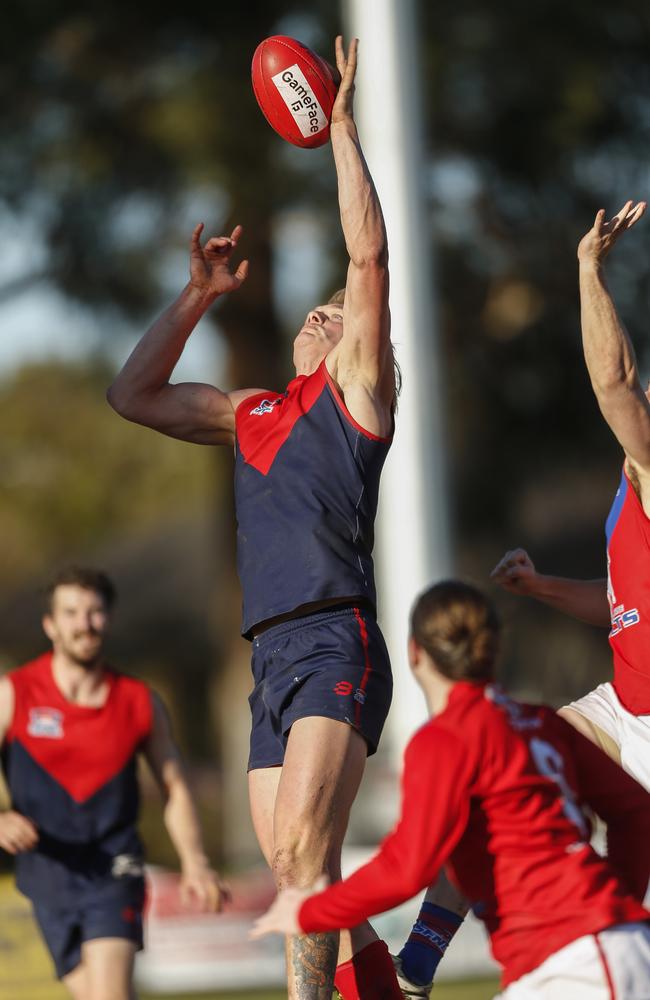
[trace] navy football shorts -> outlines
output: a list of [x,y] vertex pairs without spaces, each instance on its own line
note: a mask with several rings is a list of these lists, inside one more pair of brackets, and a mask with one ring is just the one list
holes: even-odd
[[344,606],[315,613],[273,626],[253,640],[252,668],[255,687],[249,698],[252,715],[252,727],[248,770],[282,765],[290,727],[296,720],[306,717],[324,717],[345,722],[357,730],[366,740],[369,755],[376,751],[392,698],[392,676],[388,654],[383,637],[372,612],[366,609]]
[[138,951],[143,948],[143,912],[145,897],[145,884],[143,878],[120,878],[99,886],[76,905],[62,908],[32,900],[34,916],[54,962],[58,978],[62,978],[74,970],[81,962],[81,947],[83,942],[101,938],[123,938],[135,943]]

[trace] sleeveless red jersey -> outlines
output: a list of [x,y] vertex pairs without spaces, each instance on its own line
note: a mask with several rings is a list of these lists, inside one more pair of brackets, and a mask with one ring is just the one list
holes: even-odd
[[[504,985],[516,980],[575,939],[619,923],[649,919],[650,915],[641,905],[650,873],[650,796],[616,764],[547,706],[529,706],[513,701],[495,687],[459,682],[452,689],[447,708],[417,732],[405,751],[400,820],[372,860],[353,875],[305,901],[300,910],[299,923],[305,934],[355,926],[374,914],[388,910],[428,887],[443,867],[487,928],[494,957],[504,967]],[[609,859],[600,858],[589,844],[590,827],[580,805],[586,803],[608,823]]]
[[608,594],[612,623],[610,639],[613,655],[614,678],[613,685],[622,704],[630,712],[636,715],[650,714],[650,522],[624,469],[621,481],[606,523],[608,576]]
[[14,713],[2,750],[2,762],[14,809],[34,821],[40,837],[35,849],[16,856],[17,887],[32,899],[46,900],[52,905],[73,903],[95,883],[115,876],[115,858],[142,860],[142,849],[136,828],[139,800],[135,757],[152,730],[151,692],[145,683],[111,670],[107,671],[108,695],[102,707],[86,707],[67,701],[54,681],[51,652],[7,674],[16,695]]

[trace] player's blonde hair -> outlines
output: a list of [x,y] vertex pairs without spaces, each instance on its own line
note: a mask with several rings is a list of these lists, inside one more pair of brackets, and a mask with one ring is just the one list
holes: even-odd
[[449,580],[434,585],[418,597],[411,613],[411,634],[416,641],[431,657],[438,671],[451,680],[485,681],[493,679],[499,644],[500,625],[494,608],[480,590],[461,581]]
[[[393,360],[395,379],[395,399],[393,405],[393,411],[395,412],[397,408],[397,400],[401,392],[402,384],[402,376],[400,367],[395,354],[394,346],[391,342],[391,348],[393,352]],[[346,290],[344,286],[332,294],[327,303],[328,304],[344,306]]]
[[328,304],[339,305],[343,306],[345,298],[345,293],[346,289],[343,288],[336,291],[328,300]]

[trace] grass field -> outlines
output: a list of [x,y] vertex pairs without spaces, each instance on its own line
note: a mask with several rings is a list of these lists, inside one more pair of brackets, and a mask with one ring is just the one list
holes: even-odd
[[[0,876],[0,1000],[66,1000],[68,994],[54,978],[51,963],[34,925],[29,904],[15,889],[10,876]],[[433,996],[434,1000],[492,1000],[498,989],[496,979],[476,981],[443,983],[436,986]],[[275,990],[192,994],[166,994],[164,1000],[284,1000],[287,992]],[[160,995],[140,993],[140,1000],[163,1000]]]
[[[439,1000],[492,1000],[498,989],[498,983],[495,979],[466,982],[442,983],[436,986],[432,999]],[[267,992],[215,993],[206,994],[168,995],[164,1000],[286,1000],[286,992]],[[140,1000],[161,1000],[161,998],[148,994],[141,994]]]

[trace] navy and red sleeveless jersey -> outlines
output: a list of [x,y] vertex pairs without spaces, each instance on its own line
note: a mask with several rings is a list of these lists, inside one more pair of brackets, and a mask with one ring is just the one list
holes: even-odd
[[2,751],[3,767],[14,809],[33,820],[38,830],[39,842],[34,850],[16,855],[17,888],[32,899],[63,906],[78,903],[84,891],[115,875],[115,859],[142,859],[142,849],[136,829],[139,801],[135,757],[152,730],[151,692],[144,683],[111,670],[107,672],[109,691],[103,707],[82,707],[66,700],[53,680],[51,652],[8,674],[15,693],[15,709]]
[[249,635],[256,624],[316,601],[340,597],[365,598],[374,608],[376,600],[372,554],[380,475],[391,441],[366,432],[350,415],[323,361],[314,374],[293,378],[284,393],[261,393],[245,399],[236,410],[235,502],[238,525],[238,569],[243,592],[243,635]]
[[650,522],[624,468],[619,487],[606,523],[608,575],[608,593],[611,615],[610,643],[613,651],[614,687],[621,703],[630,712],[637,715],[650,714]]
[[[299,924],[306,933],[353,927],[417,894],[434,880],[442,866],[486,925],[495,959],[504,967],[504,985],[516,980],[575,939],[618,923],[648,919],[650,915],[641,905],[650,873],[650,795],[606,755],[547,707],[523,705],[508,698],[497,687],[458,682],[452,689],[447,707],[414,735],[405,752],[400,820],[372,860],[347,879],[308,899],[299,910]],[[586,803],[608,823],[608,860],[599,857],[589,844],[590,827],[580,805]]]

